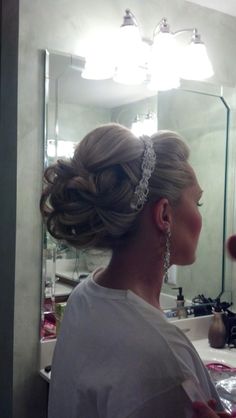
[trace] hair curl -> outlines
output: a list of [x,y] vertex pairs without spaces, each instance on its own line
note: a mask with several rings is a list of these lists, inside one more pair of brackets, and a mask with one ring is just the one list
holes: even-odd
[[[46,169],[44,175],[45,186],[40,201],[40,208],[49,232],[54,238],[65,241],[70,245],[79,248],[91,247],[112,249],[134,234],[138,223],[138,213],[130,208],[130,204],[135,188],[141,177],[141,164],[145,145],[126,128],[117,124],[106,124],[95,129],[85,136],[76,148],[73,158],[69,160],[60,160]],[[161,131],[151,137],[157,157],[156,166],[149,182],[149,190],[148,201],[154,202],[165,196],[173,204],[177,204],[182,190],[194,181],[187,162],[189,154],[188,148],[176,133],[169,131]]]

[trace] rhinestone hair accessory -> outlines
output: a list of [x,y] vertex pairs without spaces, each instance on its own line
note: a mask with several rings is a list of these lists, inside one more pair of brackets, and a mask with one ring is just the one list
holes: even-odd
[[141,166],[142,170],[142,176],[138,184],[135,189],[133,198],[130,205],[132,209],[140,211],[143,207],[147,199],[149,191],[149,180],[154,170],[156,163],[156,156],[151,138],[147,136],[142,136],[141,139],[144,143],[145,147],[143,155],[142,164]]

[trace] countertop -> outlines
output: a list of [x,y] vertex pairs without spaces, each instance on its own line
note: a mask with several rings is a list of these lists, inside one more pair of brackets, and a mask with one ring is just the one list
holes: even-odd
[[231,367],[236,367],[236,348],[230,348],[227,346],[223,347],[225,348],[218,349],[210,347],[207,337],[203,339],[199,339],[199,340],[192,341],[192,343],[196,349],[199,355],[205,364],[212,363],[219,363],[227,365]]
[[[222,349],[218,349],[210,347],[209,343],[207,338],[203,338],[203,339],[192,341],[192,343],[196,349],[204,364],[214,363],[218,363],[227,365],[231,367],[236,367],[236,348],[230,348],[226,346]],[[46,372],[45,369],[40,369],[40,375],[48,382],[50,382],[51,373],[50,371]]]
[[[221,349],[217,349],[210,347],[207,336],[210,322],[212,317],[212,315],[207,316],[192,318],[183,319],[172,321],[172,323],[179,327],[188,337],[196,349],[200,357],[205,364],[212,363],[219,363],[227,365],[231,367],[236,367],[236,348],[230,348],[227,346]],[[52,340],[48,341],[41,342],[41,367],[40,374],[45,380],[50,381],[50,372],[46,372],[44,369],[44,365],[50,365],[56,340]]]

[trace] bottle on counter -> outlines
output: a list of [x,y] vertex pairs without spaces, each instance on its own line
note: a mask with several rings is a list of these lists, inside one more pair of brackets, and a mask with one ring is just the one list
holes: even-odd
[[60,334],[59,333],[60,327],[64,314],[65,309],[67,304],[67,302],[60,302],[55,304],[55,309],[56,327],[56,335]]
[[213,312],[213,316],[211,322],[208,332],[208,340],[211,347],[216,348],[222,348],[225,346],[227,334],[226,332],[226,328],[222,317],[224,313],[223,312],[219,306],[217,305],[214,310]]
[[187,311],[185,307],[185,303],[184,296],[182,293],[182,287],[172,288],[174,289],[178,289],[179,293],[178,293],[176,301],[177,313],[177,317],[180,319],[187,318]]

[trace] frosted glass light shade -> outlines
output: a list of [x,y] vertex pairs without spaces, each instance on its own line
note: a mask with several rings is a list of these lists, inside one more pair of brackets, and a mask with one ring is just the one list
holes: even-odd
[[157,75],[156,77],[152,77],[152,78],[148,84],[147,86],[149,90],[154,91],[164,91],[172,89],[177,88],[180,86],[180,80],[177,74],[176,75],[172,74],[163,74],[161,75]]
[[123,65],[127,59],[130,60],[132,58],[134,62],[138,62],[140,59],[139,54],[142,41],[138,27],[134,25],[128,25],[126,26],[121,26],[118,31],[116,40],[115,44],[116,52],[116,61],[119,65]]
[[179,87],[180,83],[178,72],[177,64],[178,60],[178,47],[176,41],[171,33],[166,32],[162,32],[156,35],[152,48],[150,62],[149,67],[150,81],[148,85],[148,89],[156,91],[167,90]]
[[128,85],[137,85],[143,83],[146,77],[146,71],[141,68],[137,66],[136,66],[131,62],[129,62],[122,66],[118,66],[116,69],[113,79],[115,82]]
[[147,45],[142,42],[139,30],[137,26],[133,25],[127,25],[120,28],[117,36],[116,47],[116,66],[115,73],[113,79],[117,82],[123,84],[130,85],[134,85],[141,84],[146,78],[146,71],[144,68],[144,64],[146,59],[147,53]]
[[112,78],[115,69],[114,56],[113,46],[114,40],[112,35],[110,38],[104,37],[97,37],[96,41],[89,45],[87,49],[87,52],[85,56],[85,66],[82,72],[81,76],[87,79],[100,80]]
[[95,55],[88,55],[85,59],[85,66],[81,74],[82,78],[89,79],[98,80],[102,80],[112,78],[114,71],[115,68],[113,62],[108,60],[102,56],[99,57],[96,53]]
[[189,80],[203,80],[212,77],[214,74],[213,68],[207,53],[206,47],[205,47],[204,43],[197,43],[191,42],[190,44],[183,48],[179,62],[179,73],[181,78]]
[[151,70],[159,66],[161,62],[164,62],[166,66],[169,65],[173,64],[178,54],[178,47],[176,41],[172,33],[166,32],[160,32],[155,36],[151,51],[150,64],[150,68]]
[[102,67],[97,64],[97,62],[91,62],[87,63],[86,61],[85,67],[81,74],[82,78],[86,79],[97,80],[103,80],[107,79],[112,78],[113,72],[114,69],[110,70],[107,66]]

